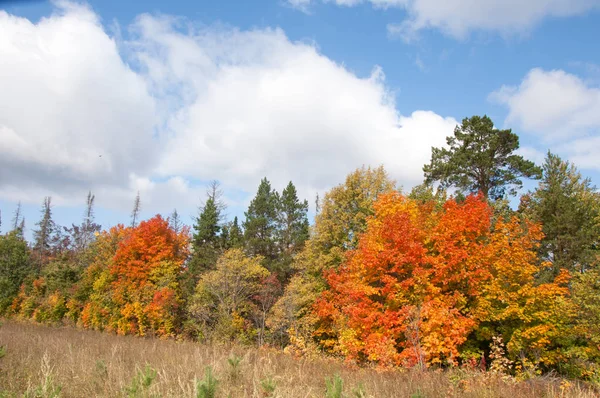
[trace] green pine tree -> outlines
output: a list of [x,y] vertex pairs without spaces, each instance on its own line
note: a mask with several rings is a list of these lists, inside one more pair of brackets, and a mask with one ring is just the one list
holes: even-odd
[[284,277],[288,277],[291,272],[291,264],[294,256],[303,249],[305,241],[309,238],[308,203],[305,199],[302,203],[298,198],[296,189],[291,180],[283,191],[279,203],[278,225],[277,236],[280,253],[279,264],[279,269]]
[[496,129],[491,119],[486,116],[474,116],[463,120],[461,126],[456,126],[453,136],[447,137],[448,148],[432,148],[432,155],[430,164],[423,167],[427,184],[439,182],[442,188],[455,187],[462,193],[476,193],[481,191],[485,197],[495,200],[503,198],[506,192],[514,196],[517,189],[522,186],[522,177],[540,179],[542,170],[533,163],[514,153],[519,147],[519,137],[509,129],[503,130]]
[[276,242],[277,236],[279,197],[278,193],[272,189],[268,180],[263,178],[259,186],[256,196],[251,202],[245,215],[246,219],[243,224],[244,230],[244,239],[246,248],[249,254],[253,256],[259,255],[265,257],[265,265],[270,269],[277,259],[278,255],[278,250]]

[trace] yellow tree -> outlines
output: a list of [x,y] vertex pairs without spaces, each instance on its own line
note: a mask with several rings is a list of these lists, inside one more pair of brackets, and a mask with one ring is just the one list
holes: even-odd
[[229,249],[218,259],[215,270],[208,272],[202,276],[196,288],[196,292],[193,298],[189,310],[200,327],[204,337],[208,337],[208,331],[213,329],[217,337],[228,339],[250,340],[256,332],[251,328],[250,316],[253,310],[253,297],[261,291],[261,282],[269,275],[269,271],[261,265],[263,259],[261,256],[247,257],[241,249]]

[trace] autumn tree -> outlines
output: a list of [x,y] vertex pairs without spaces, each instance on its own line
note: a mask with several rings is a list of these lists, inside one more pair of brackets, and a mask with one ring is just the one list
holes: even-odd
[[348,261],[336,272],[329,273],[328,280],[331,289],[324,292],[316,307],[321,323],[318,332],[325,347],[341,352],[349,359],[372,362],[385,366],[401,365],[414,367],[417,363],[442,364],[455,363],[459,355],[459,349],[473,330],[476,322],[469,310],[469,304],[475,301],[482,284],[488,276],[479,260],[484,237],[489,227],[490,211],[486,203],[479,198],[470,197],[460,205],[450,200],[441,212],[436,212],[429,206],[421,205],[396,193],[381,196],[375,205],[375,214],[356,249],[350,252]]
[[521,370],[529,371],[549,369],[564,359],[561,353],[573,314],[573,308],[570,297],[569,285],[571,276],[565,269],[541,284],[536,278],[547,265],[539,262],[537,254],[543,234],[539,224],[514,217],[507,221],[499,220],[495,225],[486,247],[491,278],[482,286],[479,306],[475,312],[480,324],[477,331],[477,338],[485,342],[484,346],[490,345],[494,335],[500,335],[506,343],[509,357],[518,364]]
[[538,188],[532,194],[522,197],[520,210],[535,221],[541,223],[544,236],[540,250],[541,257],[552,264],[551,273],[552,277],[557,275],[561,269],[582,272],[589,268],[591,263],[595,261],[598,254],[598,247],[600,236],[600,196],[589,178],[583,178],[574,164],[564,161],[559,157],[549,152],[543,166],[543,177]]
[[111,271],[114,264],[115,255],[119,247],[129,236],[132,232],[132,228],[120,224],[105,231],[100,232],[89,249],[91,260],[90,264],[84,271],[81,279],[74,288],[74,292],[67,303],[68,311],[66,317],[86,328],[98,330],[107,330],[116,331],[119,314],[119,304],[112,299],[113,288],[112,283],[116,278]]
[[594,379],[600,372],[598,365],[600,358],[600,267],[596,265],[584,272],[575,275],[572,282],[572,293],[575,306],[572,332],[573,340],[568,348],[567,355],[568,361],[564,361],[562,368],[567,368],[568,375],[573,377]]
[[484,355],[493,335],[502,333],[514,360],[522,353],[531,361],[550,363],[555,359],[553,349],[561,332],[560,314],[568,294],[566,287],[567,275],[562,275],[554,282],[538,285],[534,277],[540,269],[536,253],[541,236],[539,226],[514,218],[506,223],[499,219],[492,229],[492,210],[483,197],[469,196],[459,203],[452,198],[438,211],[434,203],[421,203],[392,192],[376,201],[374,215],[360,239],[358,247],[350,252],[347,261],[336,271],[328,272],[329,290],[324,291],[315,308],[320,321],[316,331],[322,345],[358,362],[373,362],[381,366],[450,365],[458,364],[464,353],[463,348],[476,332],[484,347],[478,356]]
[[293,266],[298,272],[293,276],[284,290],[283,296],[274,306],[268,321],[276,331],[282,345],[291,342],[302,350],[310,346],[316,319],[311,313],[310,308],[322,290],[326,288],[326,282],[322,276],[324,270],[337,268],[344,260],[346,251],[356,247],[359,235],[365,230],[368,217],[373,214],[373,204],[380,195],[394,190],[395,182],[390,179],[383,167],[373,168],[362,167],[348,175],[344,183],[331,189],[320,201],[320,210],[316,216],[310,239],[306,241],[303,250],[295,257]]
[[442,187],[454,187],[464,193],[476,193],[480,191],[487,197],[494,200],[502,198],[505,194],[515,195],[517,189],[522,187],[522,177],[539,179],[541,175],[541,169],[533,163],[514,153],[519,147],[519,137],[509,129],[501,130],[494,127],[492,120],[488,117],[473,116],[462,120],[462,124],[456,127],[453,136],[447,137],[447,147],[432,148],[431,162],[423,167],[427,183],[439,182]]
[[247,257],[241,249],[229,249],[217,261],[216,269],[208,272],[202,276],[197,286],[190,310],[197,323],[201,326],[202,333],[206,338],[213,331],[215,337],[222,339],[253,339],[255,332],[252,327],[250,318],[254,308],[253,297],[261,292],[261,283],[269,274],[268,270],[261,265],[263,259],[259,257]]
[[187,247],[188,233],[186,228],[177,235],[169,226],[168,221],[158,215],[147,221],[143,221],[120,241],[107,272],[102,273],[101,280],[94,282],[94,289],[106,293],[97,299],[101,302],[85,317],[90,318],[97,310],[109,312],[106,327],[122,334],[136,334],[140,335],[155,334],[163,336],[174,335],[181,322],[181,295],[178,278],[183,269],[186,252],[180,249]]

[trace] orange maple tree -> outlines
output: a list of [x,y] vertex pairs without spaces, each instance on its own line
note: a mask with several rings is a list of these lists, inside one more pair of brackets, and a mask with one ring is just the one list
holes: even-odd
[[87,271],[94,285],[89,302],[85,304],[81,316],[82,326],[100,329],[114,330],[118,333],[145,335],[149,333],[161,336],[169,336],[174,334],[180,321],[181,298],[178,277],[181,272],[187,253],[189,235],[186,227],[178,233],[169,227],[168,221],[158,215],[149,220],[141,222],[136,228],[114,228],[97,239],[101,242],[97,259],[108,264],[95,264]]
[[[492,228],[492,211],[483,197],[471,195],[460,203],[451,198],[440,210],[431,204],[422,204],[404,197],[398,193],[382,195],[375,205],[375,215],[369,219],[366,232],[361,236],[357,250],[349,251],[347,260],[339,270],[329,272],[326,276],[330,289],[324,292],[314,308],[321,321],[316,334],[324,346],[340,353],[350,360],[376,363],[381,366],[454,365],[458,363],[463,345],[482,322],[509,317],[499,296],[502,290],[500,278],[509,277],[513,285],[525,286],[520,293],[538,298],[564,292],[557,283],[533,286],[534,275],[537,270],[535,248],[540,236],[537,226],[519,229],[516,219],[507,224],[501,221]],[[521,338],[545,340],[538,335],[547,329],[534,328],[516,329],[511,332],[522,331]],[[519,240],[514,246],[507,237],[507,225],[512,227],[512,237]],[[511,274],[504,271],[509,263],[521,271]]]

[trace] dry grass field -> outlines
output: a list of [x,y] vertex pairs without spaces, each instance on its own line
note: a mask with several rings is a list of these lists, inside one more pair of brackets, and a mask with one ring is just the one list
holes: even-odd
[[[63,327],[52,327],[4,321],[0,327],[0,374],[0,397],[242,397],[409,397],[413,398],[436,397],[596,397],[593,391],[581,385],[547,377],[517,382],[490,373],[459,371],[409,371],[379,372],[369,369],[352,369],[337,361],[321,359],[297,359],[274,350],[262,350],[237,347],[211,346],[192,343],[127,337]],[[212,368],[216,383],[207,383],[206,367]],[[212,395],[208,384],[216,385],[216,394]]]

